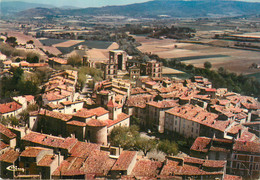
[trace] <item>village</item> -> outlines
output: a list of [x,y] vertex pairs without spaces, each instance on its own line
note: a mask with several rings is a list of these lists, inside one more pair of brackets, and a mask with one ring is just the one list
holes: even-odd
[[[21,95],[11,94],[7,91],[0,100],[0,150],[1,178],[7,179],[93,179],[97,178],[114,179],[239,179],[259,179],[260,153],[259,128],[260,121],[259,114],[260,104],[258,100],[252,96],[247,96],[230,91],[226,88],[215,88],[214,84],[204,77],[199,75],[186,79],[165,76],[166,72],[162,62],[150,58],[140,61],[127,54],[116,42],[109,45],[106,49],[88,48],[77,41],[62,42],[58,45],[47,46],[33,36],[24,34],[20,32],[9,32],[1,34],[2,44],[14,45],[16,50],[39,54],[36,59],[21,56],[7,55],[0,51],[1,70],[0,78],[6,80],[10,79],[21,86],[20,79],[26,77],[28,81],[35,82],[34,77],[41,72],[39,76],[43,78],[36,87],[28,83],[15,91],[26,92]],[[115,129],[128,128],[135,124],[139,126],[140,130],[149,138],[160,140],[160,136],[166,136],[169,141],[174,141],[177,133],[185,141],[191,141],[191,145],[187,147],[184,153],[180,147],[177,153],[164,153],[163,159],[149,156],[151,150],[147,145],[142,149],[124,149],[123,145],[113,146],[111,135]],[[73,52],[65,56],[57,47],[68,47],[72,45],[78,45]],[[81,51],[80,61],[73,64],[70,58]],[[91,69],[94,73],[84,73],[80,72],[81,67]],[[70,63],[73,68],[67,68]],[[7,84],[1,84],[1,88]]]

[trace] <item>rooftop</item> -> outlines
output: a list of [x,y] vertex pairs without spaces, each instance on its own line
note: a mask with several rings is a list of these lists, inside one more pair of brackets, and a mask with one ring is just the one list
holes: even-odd
[[126,170],[130,167],[129,166],[135,157],[136,157],[137,153],[136,151],[123,151],[120,155],[113,167],[112,170]]
[[0,123],[0,134],[2,134],[9,138],[10,139],[12,139],[16,137],[16,134],[12,132],[11,131],[11,130],[7,128],[7,127]]
[[14,149],[9,149],[9,150],[5,152],[6,153],[0,155],[0,162],[14,163],[18,158],[19,156],[19,152],[12,150]]
[[0,104],[0,114],[3,114],[12,112],[22,108],[22,105],[14,101],[15,102],[10,102],[2,104]]
[[20,156],[25,157],[36,157],[40,154],[39,153],[45,150],[50,150],[50,149],[39,147],[26,147],[26,149],[22,152]]

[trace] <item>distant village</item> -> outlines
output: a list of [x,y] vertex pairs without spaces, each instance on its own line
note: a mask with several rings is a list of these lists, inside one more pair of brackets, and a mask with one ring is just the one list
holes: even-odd
[[[153,59],[141,62],[133,58],[115,44],[105,50],[89,49],[89,53],[83,54],[81,61],[82,66],[93,68],[99,68],[103,74],[103,81],[95,81],[92,76],[86,74],[86,81],[83,86],[84,92],[78,87],[79,71],[64,68],[68,63],[68,57],[60,56],[61,52],[55,47],[44,46],[34,39],[34,44],[27,43],[31,36],[22,34],[23,40],[17,38],[19,48],[39,52],[42,57],[38,63],[30,63],[21,57],[21,61],[18,62],[0,52],[0,59],[2,66],[0,73],[0,78],[14,76],[10,69],[19,68],[28,73],[33,72],[42,67],[47,67],[51,71],[48,80],[41,85],[42,92],[38,96],[30,94],[0,100],[0,121],[13,117],[21,121],[21,113],[29,107],[37,104],[38,109],[29,112],[28,120],[18,125],[6,124],[0,124],[0,177],[6,179],[140,179],[213,179],[218,180],[259,179],[260,175],[260,102],[255,98],[228,91],[225,87],[216,89],[210,81],[202,76],[195,76],[189,79],[182,79],[164,76],[162,63]],[[132,117],[140,119],[140,127],[148,132],[154,132],[165,135],[172,139],[175,133],[194,140],[188,154],[180,152],[176,155],[168,155],[162,160],[147,157],[140,152],[112,146],[109,141],[109,136],[115,127],[128,127],[132,125]],[[52,53],[55,57],[48,57],[46,52]],[[76,49],[85,49],[82,45]],[[93,86],[89,86],[90,82],[94,82]],[[11,33],[14,38],[17,33]],[[3,39],[8,37],[2,34]]]

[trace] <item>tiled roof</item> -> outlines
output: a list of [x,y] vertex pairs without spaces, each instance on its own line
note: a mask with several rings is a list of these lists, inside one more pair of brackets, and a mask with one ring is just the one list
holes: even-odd
[[0,114],[3,114],[15,111],[23,107],[21,106],[23,105],[18,104],[20,103],[14,102],[7,102],[9,103],[0,104]]
[[208,152],[208,147],[207,147],[211,141],[211,138],[203,137],[197,137],[190,149],[194,151],[206,152],[204,153]]
[[157,102],[153,101],[147,103],[147,105],[153,106],[159,108],[168,108],[173,107],[178,105],[177,102],[178,101],[172,100],[164,100],[166,101],[161,101]]
[[6,144],[0,140],[0,150],[4,149],[10,145]]
[[96,127],[102,127],[106,126],[106,123],[104,121],[96,119],[90,119],[86,124],[87,126]]
[[26,95],[24,96],[26,99],[26,101],[30,102],[34,100],[34,96],[30,95]]
[[101,149],[100,148],[100,145],[98,144],[84,142],[80,142],[80,141],[76,143],[76,145],[68,152],[72,155],[71,156],[77,157],[86,158],[90,155],[92,151],[97,150]]
[[15,151],[12,149],[9,150],[5,152],[6,153],[0,155],[0,162],[14,163],[18,158],[19,156],[19,152]]
[[37,157],[41,151],[47,150],[51,150],[50,149],[39,147],[26,147],[26,149],[22,152],[20,156],[25,157]]
[[137,161],[135,166],[132,171],[131,175],[137,177],[135,176],[148,177],[156,177],[159,173],[159,172],[163,165],[163,163],[158,161],[144,160],[140,160],[138,161]]
[[111,108],[115,107],[118,107],[119,105],[117,103],[113,102],[113,100],[111,98],[107,104],[107,107],[113,107]]
[[108,120],[105,121],[106,125],[109,127],[110,127],[126,119],[130,117],[130,116],[124,113],[121,113],[117,115],[117,119],[113,120],[108,119]]
[[234,144],[233,149],[234,151],[238,151],[254,153],[260,153],[260,143],[250,142],[236,141]]
[[123,151],[120,155],[113,167],[112,170],[126,170],[130,167],[129,166],[134,159],[135,157],[136,159],[137,152],[135,151]]
[[187,120],[193,121],[212,128],[216,129],[220,131],[225,131],[225,130],[228,126],[230,123],[230,121],[225,121],[217,120],[218,116],[217,114],[211,113],[207,111],[200,107],[189,104],[190,105],[178,106],[166,111],[166,113],[168,113],[175,116],[180,117]]
[[224,167],[226,163],[226,161],[214,160],[205,160],[203,164],[201,164],[205,167],[218,168],[224,168]]
[[52,173],[52,176],[56,176],[60,177],[60,175],[65,176],[69,176],[84,175],[85,173],[81,168],[85,160],[84,158],[70,157],[69,156],[66,160],[62,161],[62,162],[58,168]]
[[[178,161],[180,160],[173,160],[168,159],[166,165],[165,164],[161,172],[161,175],[167,175],[165,176],[174,175],[178,176],[189,175],[221,175],[225,173],[222,171],[206,171],[200,168],[202,166],[191,165],[183,163],[185,164],[183,164]],[[211,167],[218,166],[220,165],[217,163],[213,164],[215,163],[210,164],[210,163],[208,164],[213,166]],[[204,160],[202,161],[206,161],[208,160]],[[225,162],[224,160],[222,163]]]
[[39,133],[33,132],[28,133],[30,134],[25,135],[22,139],[22,140],[31,142],[36,144],[41,145],[48,147],[57,148],[68,149],[68,150],[72,149],[74,145],[78,142],[77,139],[73,138],[62,138],[54,136]]
[[55,57],[48,59],[51,60],[57,63],[65,65],[66,63],[67,65],[67,60]]
[[110,112],[105,109],[101,107],[97,107],[99,108],[89,109],[89,112],[94,114],[99,117],[100,116],[104,115],[105,114],[109,113]]
[[238,176],[226,174],[224,176],[224,180],[242,180],[242,177],[240,176]]
[[39,113],[39,115],[50,117],[57,119],[59,119],[63,121],[70,121],[68,120],[72,119],[73,116],[71,115],[66,114],[52,111],[47,110],[43,109],[41,109]]
[[10,131],[7,127],[0,123],[0,134],[2,134],[9,138],[10,139],[12,139],[16,137],[16,134],[12,132],[11,133],[11,129]]
[[37,166],[42,166],[47,167],[51,166],[51,165],[55,158],[55,155],[45,155],[37,164]]
[[60,104],[48,103],[46,106],[50,107],[52,110],[55,109],[64,109],[64,106]]
[[109,171],[110,171],[116,160],[109,158],[109,152],[101,151],[97,150],[93,150],[92,152],[85,162],[82,168],[83,169],[84,169],[87,174],[94,174],[103,175],[107,175]]
[[65,124],[71,125],[85,127],[86,125],[86,123],[74,120],[75,121],[70,121]]
[[95,115],[94,113],[89,111],[88,109],[83,108],[79,110],[73,115],[75,116],[85,118],[89,118]]
[[82,101],[77,101],[73,102],[69,101],[64,101],[66,102],[61,102],[61,104],[65,105],[65,106],[79,103],[82,103]]

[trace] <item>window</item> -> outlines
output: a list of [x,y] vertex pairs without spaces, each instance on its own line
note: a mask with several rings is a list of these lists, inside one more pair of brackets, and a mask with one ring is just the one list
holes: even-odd
[[177,119],[175,122],[175,125],[177,125]]
[[193,131],[193,127],[191,131],[192,133]]
[[72,111],[76,112],[76,109],[75,109]]
[[240,163],[237,163],[236,166],[237,169],[240,169]]
[[234,159],[237,159],[237,155],[234,155]]
[[250,170],[250,172],[253,168],[253,164],[250,164],[249,168]]
[[256,164],[255,167],[256,170],[260,169],[259,168],[259,164]]
[[250,156],[250,162],[253,162],[254,160],[254,156]]

